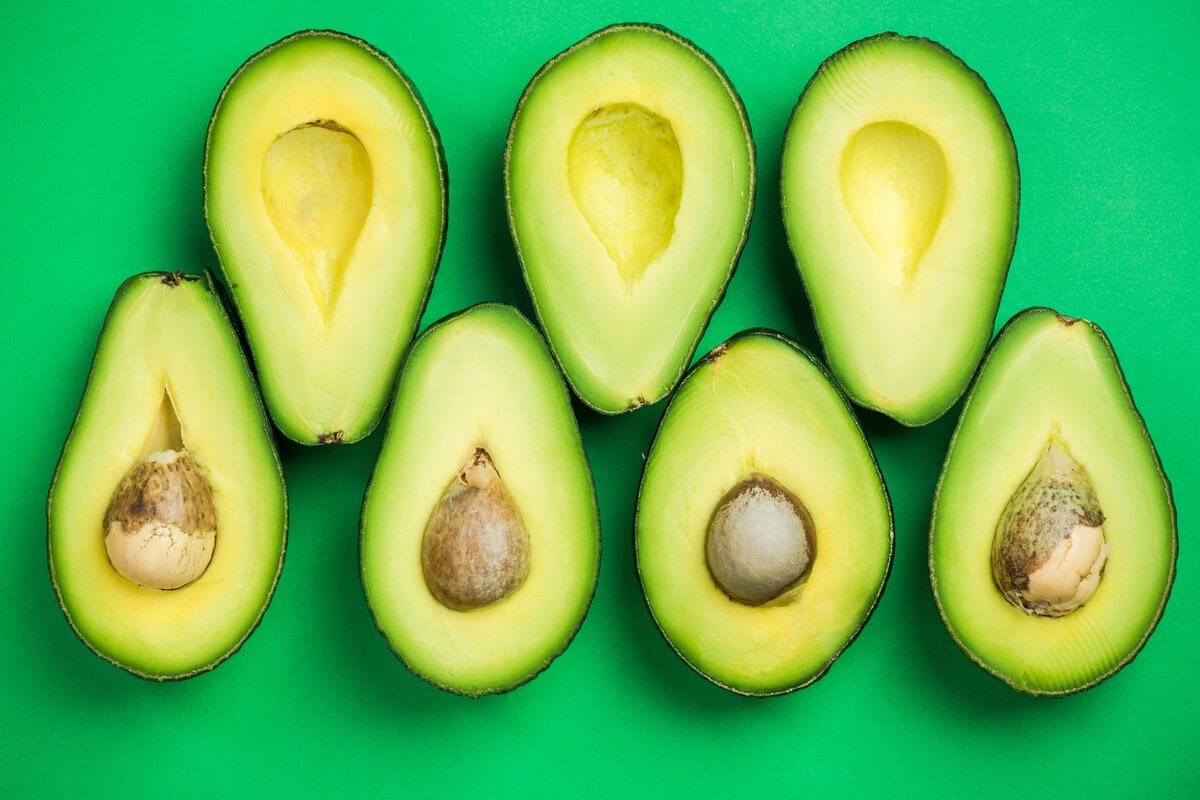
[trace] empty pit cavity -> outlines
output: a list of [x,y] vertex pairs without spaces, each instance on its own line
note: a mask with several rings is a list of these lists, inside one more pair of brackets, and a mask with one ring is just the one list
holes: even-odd
[[840,177],[844,202],[865,239],[885,264],[908,277],[913,273],[933,238],[941,221],[948,179],[945,157],[937,141],[919,128],[900,121],[881,121],[863,127],[849,140],[842,154]]
[[369,156],[358,138],[351,132],[332,121],[320,120],[298,126],[278,137],[268,149],[263,162],[262,191],[268,217],[283,241],[297,257],[311,292],[324,318],[328,319],[337,300],[348,261],[364,225],[372,202],[373,174]]
[[578,209],[624,278],[632,282],[640,278],[651,263],[658,259],[672,241],[682,193],[683,167],[681,150],[669,121],[636,103],[616,103],[597,108],[580,122],[571,139],[568,154],[568,181]]

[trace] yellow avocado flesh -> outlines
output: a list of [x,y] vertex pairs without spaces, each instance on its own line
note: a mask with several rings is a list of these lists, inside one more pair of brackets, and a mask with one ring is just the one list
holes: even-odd
[[[564,649],[584,618],[598,576],[599,521],[592,481],[567,391],[540,335],[515,309],[488,303],[432,326],[418,339],[402,373],[381,452],[365,500],[362,520],[361,563],[363,585],[378,628],[409,669],[444,689],[470,695],[507,690],[533,677]],[[469,611],[452,610],[435,599],[422,572],[421,548],[426,525],[448,485],[480,446],[485,449],[523,521],[529,540],[529,572],[523,583],[502,601]]]
[[663,398],[678,381],[732,271],[746,235],[754,194],[753,148],[744,109],[727,80],[712,61],[689,42],[657,27],[613,26],[582,41],[548,63],[527,87],[512,122],[506,160],[506,186],[510,223],[527,282],[542,326],[570,385],[586,404],[604,413],[618,413]]
[[[185,677],[215,665],[239,646],[265,611],[281,566],[285,535],[285,498],[280,467],[246,363],[218,300],[205,283],[187,277],[172,286],[153,273],[131,279],[120,290],[109,313],[76,422],[65,446],[48,503],[50,564],[54,586],[71,625],[89,647],[126,670],[154,679]],[[189,452],[211,486],[218,530],[211,563],[198,580],[170,592],[142,587],[116,572],[105,550],[103,520],[113,493],[130,467],[149,452],[182,447]]]
[[[1120,668],[1139,650],[1161,614],[1173,576],[1176,548],[1174,514],[1169,490],[1152,443],[1130,397],[1109,342],[1092,322],[1066,319],[1047,309],[1033,309],[1018,316],[1003,330],[987,358],[965,406],[946,461],[935,503],[930,545],[931,577],[940,611],[953,637],[977,663],[1019,690],[1035,694],[1064,694],[1094,685]],[[1103,530],[1109,553],[1096,592],[1083,606],[1060,618],[1026,614],[1005,599],[992,577],[991,546],[1006,505],[1046,449],[1052,436],[1061,440],[1087,472],[1104,515]]]
[[[636,538],[638,568],[650,610],[668,641],[691,666],[717,683],[745,694],[775,694],[798,688],[820,677],[859,630],[881,594],[892,551],[891,511],[873,456],[845,401],[811,357],[776,334],[756,333],[734,338],[692,369],[671,401],[649,455],[639,495]],[[753,474],[769,476],[798,498],[812,517],[815,545],[811,571],[790,601],[753,607],[733,600],[714,583],[705,560],[706,534],[713,511],[731,487]]]
[[382,414],[399,362],[419,319],[440,254],[445,226],[445,176],[435,129],[409,82],[390,61],[358,40],[326,31],[294,35],[252,57],[230,81],[218,103],[210,126],[205,166],[206,212],[212,237],[251,345],[268,409],[284,434],[300,442],[353,441],[369,433]]
[[1015,146],[1001,110],[983,80],[948,51],[933,42],[887,34],[854,44],[825,61],[804,92],[790,121],[783,149],[781,187],[785,226],[832,370],[855,403],[884,412],[906,425],[922,425],[941,415],[965,389],[988,342],[1015,241],[1019,187]]

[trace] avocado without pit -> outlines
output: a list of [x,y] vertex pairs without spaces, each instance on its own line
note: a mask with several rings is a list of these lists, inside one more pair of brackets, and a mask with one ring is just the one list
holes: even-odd
[[505,191],[511,232],[538,318],[569,385],[586,405],[605,414],[616,414],[661,400],[678,383],[729,280],[746,239],[752,211],[755,181],[754,149],[747,114],[731,83],[710,57],[691,42],[660,26],[626,23],[599,30],[549,61],[531,80],[515,109],[505,153]]
[[205,148],[205,210],[211,237],[253,353],[263,394],[276,425],[288,437],[303,444],[355,442],[371,432],[383,413],[403,354],[419,321],[442,250],[447,214],[446,171],[438,133],[414,86],[390,59],[359,39],[330,31],[304,31],[287,37],[250,58],[230,79],[213,110]]
[[418,337],[402,371],[382,447],[363,505],[360,545],[361,579],[377,628],[409,670],[446,691],[473,696],[510,690],[532,679],[565,649],[583,621],[596,585],[600,554],[599,517],[591,475],[567,389],[540,335],[518,310],[489,302],[437,322]]
[[1109,340],[1096,324],[1035,307],[1015,316],[998,335],[969,393],[951,443],[935,497],[930,536],[930,576],[937,607],[953,639],[978,665],[1020,691],[1035,695],[1064,695],[1094,686],[1121,669],[1140,651],[1162,615],[1173,580],[1178,545],[1171,489],[1146,426],[1135,405]]
[[1003,112],[983,79],[943,46],[929,40],[886,33],[856,42],[827,59],[806,86],[788,123],[781,162],[781,201],[787,237],[802,278],[829,366],[852,400],[911,426],[926,424],[942,415],[965,390],[988,343],[1016,240],[1019,200],[1019,174],[1015,144]]
[[866,622],[882,591],[891,561],[893,536],[890,504],[874,456],[846,400],[811,355],[776,331],[757,330],[740,334],[715,349],[694,366],[671,399],[649,452],[638,496],[635,534],[637,568],[650,612],[670,646],[697,672],[726,689],[745,695],[775,695],[801,688],[820,678]]
[[258,623],[272,596],[282,564],[286,535],[286,498],[282,473],[267,421],[238,340],[208,277],[150,272],[129,279],[119,288],[105,322],[77,417],[64,446],[47,504],[49,568],[56,596],[73,630],[97,655],[140,677],[157,680],[186,678],[216,666],[240,647]]

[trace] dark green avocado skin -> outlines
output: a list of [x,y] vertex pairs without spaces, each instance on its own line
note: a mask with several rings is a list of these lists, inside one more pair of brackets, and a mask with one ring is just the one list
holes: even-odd
[[[872,449],[868,447],[868,451],[887,505],[889,521],[889,549],[885,568],[879,591],[856,631],[849,637],[841,649],[834,653],[826,664],[808,680],[798,685],[771,692],[753,692],[722,682],[707,674],[686,658],[666,634],[650,605],[644,589],[645,581],[638,556],[638,547],[635,527],[634,544],[635,563],[642,592],[642,600],[660,635],[676,655],[696,673],[720,688],[742,696],[759,698],[785,695],[810,686],[826,674],[840,655],[856,640],[871,618],[887,585],[894,561],[895,541],[894,513],[889,492]],[[858,422],[852,405],[827,369],[811,352],[783,333],[766,327],[756,327],[739,332],[717,346],[694,364],[683,378],[684,382],[704,365],[717,359],[733,344],[741,339],[757,335],[772,337],[792,348],[818,369],[834,389],[851,418]],[[639,515],[646,470],[644,465],[638,489],[634,512],[635,526]],[[664,411],[645,461],[648,466],[658,434],[674,400],[673,396]]]
[[[181,674],[156,674],[140,671],[113,659],[93,645],[76,626],[67,608],[54,570],[49,529],[55,485],[75,427],[74,421],[67,436],[48,491],[46,508],[47,522],[46,556],[50,580],[58,604],[77,639],[101,659],[139,678],[152,682],[181,681],[212,670],[233,655],[257,629],[271,601],[281,573],[287,549],[288,498],[284,474],[273,435],[251,367],[245,356],[244,345],[221,299],[218,284],[211,272],[207,271],[200,275],[177,272],[151,272],[135,275],[125,280],[117,290],[97,340],[102,340],[109,325],[114,324],[113,313],[122,295],[139,282],[159,281],[167,285],[198,284],[211,294],[213,305],[239,341],[241,362],[257,403],[259,418],[264,421],[263,431],[265,440],[270,444],[276,474],[283,489],[283,526],[280,558],[272,584],[258,616],[247,629],[243,637],[227,652],[213,662]],[[81,397],[87,398],[98,348]],[[83,404],[82,400],[76,414],[76,421]]]
[[719,291],[715,294],[677,371],[656,397],[640,397],[625,408],[600,407],[581,394],[565,368],[553,337],[545,335],[551,352],[574,396],[590,409],[603,415],[616,416],[657,402],[667,396],[681,381],[713,314],[724,298],[747,241],[754,209],[757,183],[756,148],[744,103],[725,72],[709,55],[690,40],[657,23],[618,23],[600,29],[566,49],[544,64],[527,84],[519,100],[510,123],[503,159],[506,215],[513,244],[539,327],[546,331],[546,325],[530,280],[526,259],[517,236],[516,224],[512,214],[511,155],[517,123],[527,99],[535,90],[540,79],[561,60],[604,37],[630,31],[649,31],[665,37],[683,46],[712,69],[719,78],[732,99],[740,117],[749,149],[749,189],[750,199],[740,238]]

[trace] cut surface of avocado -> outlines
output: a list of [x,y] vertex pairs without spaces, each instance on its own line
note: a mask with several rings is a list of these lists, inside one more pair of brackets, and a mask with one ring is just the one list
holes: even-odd
[[614,25],[591,35],[549,61],[527,86],[513,117],[505,158],[505,185],[511,231],[540,323],[571,387],[587,406],[610,415],[661,400],[678,382],[731,275],[747,235],[755,186],[754,150],[745,109],[729,81],[710,57],[686,39],[656,25]]
[[647,459],[637,504],[636,527],[637,565],[647,603],[666,640],[691,667],[719,685],[744,695],[773,695],[803,687],[821,676],[861,629],[882,592],[892,554],[891,508],[873,454],[845,399],[810,355],[781,335],[767,330],[742,333],[720,346],[694,366],[670,401]]
[[403,353],[419,321],[440,256],[446,225],[446,174],[438,134],[414,87],[392,61],[359,39],[328,31],[306,31],[287,37],[250,58],[228,82],[212,114],[205,153],[205,207],[210,233],[249,340],[270,414],[284,435],[304,444],[356,441],[369,433],[381,418]]
[[813,309],[815,322],[832,371],[854,402],[882,412],[907,425],[923,425],[942,415],[964,391],[988,343],[1016,240],[1020,178],[1014,141],[1002,111],[984,81],[948,50],[928,40],[887,33],[854,43],[826,60],[805,88],[789,122],[782,155],[781,192],[785,229]]
[[1146,642],[1162,613],[1173,580],[1177,546],[1174,509],[1169,485],[1144,422],[1135,407],[1111,345],[1101,329],[1089,321],[1064,317],[1048,309],[1034,308],[1017,315],[999,334],[968,396],[945,463],[935,499],[930,542],[931,579],[938,608],[954,640],[980,666],[1020,691],[1037,695],[1064,695],[1096,685],[1128,663]]
[[434,324],[417,339],[402,373],[379,458],[364,501],[360,545],[361,579],[378,629],[401,660],[414,673],[447,691],[474,696],[510,690],[533,678],[565,649],[584,618],[597,581],[600,546],[598,513],[592,479],[567,390],[539,332],[512,307],[486,303]]
[[286,536],[286,499],[281,470],[265,415],[234,331],[207,278],[150,272],[127,280],[118,291],[105,322],[77,418],[63,450],[48,501],[48,548],[51,577],[58,599],[74,631],[97,655],[138,676],[158,680],[184,678],[214,667],[235,651],[254,629],[268,605],[281,568]]

